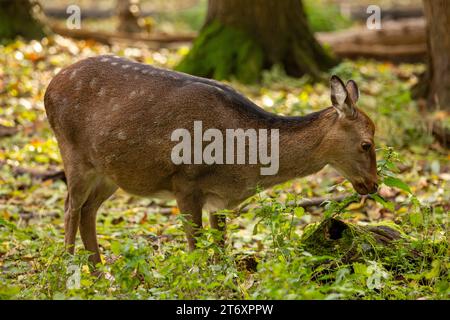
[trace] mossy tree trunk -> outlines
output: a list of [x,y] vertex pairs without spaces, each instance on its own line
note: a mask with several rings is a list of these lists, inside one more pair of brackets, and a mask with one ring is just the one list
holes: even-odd
[[33,15],[33,9],[36,5],[36,1],[24,0],[0,0],[0,40],[12,40],[18,36],[22,36],[26,39],[39,39],[45,36],[42,24],[38,21],[37,21]]
[[206,21],[190,52],[178,66],[178,70],[201,76],[222,79],[234,77],[244,82],[252,82],[258,80],[262,70],[271,68],[275,64],[281,65],[288,75],[296,77],[307,74],[316,79],[321,72],[333,66],[335,62],[323,49],[315,39],[309,27],[301,0],[209,0]]

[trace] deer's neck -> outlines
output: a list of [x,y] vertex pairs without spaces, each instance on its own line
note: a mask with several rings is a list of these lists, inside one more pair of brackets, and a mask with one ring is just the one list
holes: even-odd
[[332,107],[319,112],[303,117],[280,117],[278,121],[272,126],[279,129],[279,169],[277,174],[273,175],[261,176],[261,184],[269,186],[295,178],[310,175],[322,169],[328,163],[327,154],[327,148],[325,144],[325,136],[335,121],[338,116]]

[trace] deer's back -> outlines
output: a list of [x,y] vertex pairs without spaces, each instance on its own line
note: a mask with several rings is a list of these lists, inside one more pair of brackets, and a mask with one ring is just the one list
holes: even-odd
[[130,182],[129,192],[137,193],[148,188],[146,177],[162,184],[155,189],[168,189],[170,182],[166,179],[184,170],[183,174],[201,175],[202,166],[197,166],[193,171],[187,166],[176,166],[171,162],[170,153],[174,144],[170,140],[171,133],[176,129],[185,128],[191,131],[194,121],[202,121],[204,128],[216,128],[224,131],[228,128],[256,127],[261,119],[270,118],[270,115],[228,87],[217,82],[157,68],[111,56],[101,56],[83,60],[64,69],[52,80],[45,94],[45,105],[49,121],[57,137],[64,160],[74,157],[91,165],[97,170],[114,178],[119,185]]

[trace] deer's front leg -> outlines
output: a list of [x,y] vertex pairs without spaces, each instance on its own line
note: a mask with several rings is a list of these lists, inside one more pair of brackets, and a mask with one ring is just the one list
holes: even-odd
[[226,236],[226,216],[223,214],[215,212],[211,212],[209,217],[211,229],[212,227],[220,232],[218,241],[218,245],[222,248],[224,248],[225,244]]
[[192,192],[188,194],[177,194],[176,197],[178,206],[181,214],[186,214],[186,221],[184,225],[185,230],[188,243],[188,247],[190,251],[195,250],[196,239],[195,239],[199,231],[202,227],[202,209],[203,205],[201,199],[195,192]]

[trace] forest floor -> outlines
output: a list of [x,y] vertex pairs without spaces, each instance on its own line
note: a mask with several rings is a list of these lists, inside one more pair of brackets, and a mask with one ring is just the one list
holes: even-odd
[[[119,191],[103,205],[98,214],[98,233],[104,264],[100,267],[107,276],[95,277],[90,274],[87,262],[88,253],[82,251],[81,241],[77,239],[77,254],[73,257],[63,251],[63,211],[66,187],[62,180],[41,181],[29,174],[18,174],[17,169],[44,171],[63,169],[56,141],[46,119],[43,102],[45,89],[52,77],[63,67],[87,56],[112,53],[145,63],[171,68],[186,54],[188,48],[151,50],[100,45],[89,41],[74,41],[56,36],[41,41],[16,42],[0,47],[0,125],[18,128],[17,132],[0,140],[0,299],[51,299],[72,298],[95,299],[204,299],[449,299],[448,216],[450,208],[450,153],[433,140],[410,92],[424,66],[420,64],[395,65],[367,60],[344,61],[331,71],[344,79],[354,79],[361,88],[360,106],[376,123],[377,156],[383,183],[377,195],[362,197],[355,195],[351,185],[329,167],[310,177],[294,180],[258,194],[248,201],[248,210],[240,215],[228,212],[228,240],[224,251],[214,244],[215,233],[207,227],[201,238],[198,250],[188,254],[180,217],[175,203],[135,197]],[[330,106],[328,80],[313,84],[306,78],[292,79],[276,68],[265,74],[260,85],[247,86],[232,82],[233,86],[266,110],[288,115],[302,115]],[[382,225],[396,231],[398,236],[383,243],[363,231],[374,225]],[[341,201],[325,201],[321,206],[299,207],[296,202],[317,197],[327,198],[350,195]],[[336,238],[320,228],[336,219],[348,224]],[[311,244],[311,239],[318,239],[319,246]]]

